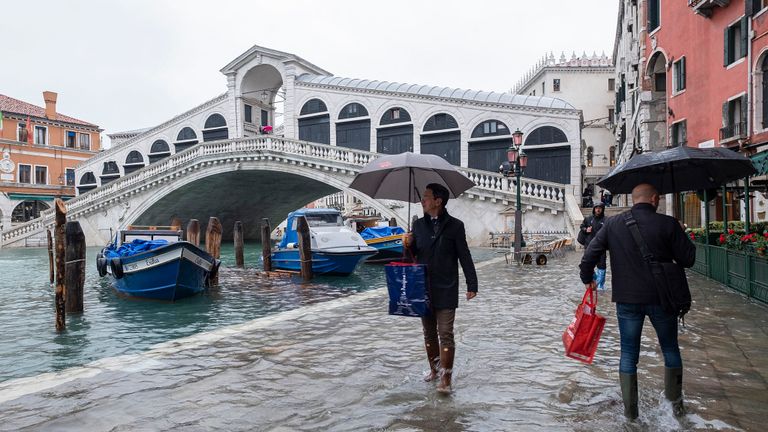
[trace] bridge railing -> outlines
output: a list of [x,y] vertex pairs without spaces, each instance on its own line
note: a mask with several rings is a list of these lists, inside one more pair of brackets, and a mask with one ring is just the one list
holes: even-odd
[[[277,154],[302,156],[309,160],[330,161],[347,164],[351,170],[361,168],[377,157],[378,153],[270,136],[261,136],[214,142],[203,142],[180,153],[171,156],[67,201],[66,204],[69,215],[97,206],[105,206],[116,200],[118,195],[127,191],[139,189],[159,180],[171,173],[212,156],[273,152]],[[516,192],[516,178],[506,178],[499,174],[469,168],[457,167],[457,169],[475,183],[478,191],[499,195],[503,199],[512,200]],[[521,197],[556,203],[564,203],[565,197],[566,185],[538,180],[521,178]],[[54,209],[49,209],[41,212],[40,217],[23,224],[15,226],[1,233],[3,244],[41,231],[53,225]]]

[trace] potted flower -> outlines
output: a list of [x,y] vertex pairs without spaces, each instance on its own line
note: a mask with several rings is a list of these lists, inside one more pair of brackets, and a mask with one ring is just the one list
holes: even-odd
[[761,256],[766,256],[768,253],[768,231],[764,231],[762,235],[754,233],[754,238],[753,242],[754,248],[757,254]]

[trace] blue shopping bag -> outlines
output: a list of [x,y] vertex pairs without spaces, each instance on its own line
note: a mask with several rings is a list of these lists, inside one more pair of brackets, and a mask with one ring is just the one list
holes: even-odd
[[389,314],[416,317],[426,316],[430,314],[430,304],[428,296],[428,289],[426,268],[426,264],[417,264],[401,262],[393,262],[385,266],[385,271],[389,295]]
[[593,280],[595,280],[597,284],[597,289],[602,290],[606,289],[605,288],[606,274],[606,269],[598,269],[600,268],[596,269],[594,275]]

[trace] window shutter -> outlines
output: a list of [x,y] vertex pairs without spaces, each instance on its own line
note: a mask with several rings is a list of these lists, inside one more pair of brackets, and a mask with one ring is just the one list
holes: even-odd
[[745,3],[745,15],[749,17],[761,10],[761,0],[746,0]]
[[680,123],[681,131],[681,140],[680,145],[687,145],[687,121],[684,121]]
[[728,114],[728,102],[725,102],[722,106],[722,123],[723,127],[725,127],[729,125]]
[[724,30],[724,60],[723,65],[726,66],[729,64],[729,49],[730,51],[729,44],[729,36],[730,30],[727,26]]
[[686,57],[682,57],[680,61],[680,70],[681,68],[680,77],[680,88],[678,89],[682,90],[686,88]]
[[740,39],[740,49],[739,58],[746,57],[747,53],[748,43],[748,17],[745,16],[741,18],[740,25],[741,36]]
[[740,118],[737,120],[743,124],[741,131],[743,135],[746,133],[746,122],[748,106],[748,99],[745,95],[740,98],[741,109]]

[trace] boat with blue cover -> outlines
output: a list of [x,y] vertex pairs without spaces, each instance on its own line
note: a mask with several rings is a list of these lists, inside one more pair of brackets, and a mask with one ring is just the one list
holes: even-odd
[[403,235],[405,231],[403,228],[395,226],[381,226],[379,227],[367,227],[360,232],[361,236],[368,245],[377,249],[377,253],[366,260],[366,263],[386,263],[403,258]]
[[100,276],[110,275],[114,278],[117,291],[129,296],[151,299],[173,301],[200,293],[206,288],[211,278],[218,270],[220,261],[213,258],[210,254],[191,243],[181,240],[182,231],[168,227],[129,227],[129,229],[119,231],[113,242],[106,246],[97,256],[97,268]]
[[300,271],[301,260],[298,245],[298,238],[297,227],[299,218],[305,218],[309,224],[312,258],[312,271],[316,274],[341,275],[350,275],[364,259],[377,253],[377,249],[367,245],[361,236],[352,229],[344,224],[341,213],[334,209],[308,209],[304,208],[291,212],[288,216],[285,232],[280,242],[271,255],[272,264],[275,269],[294,271]]

